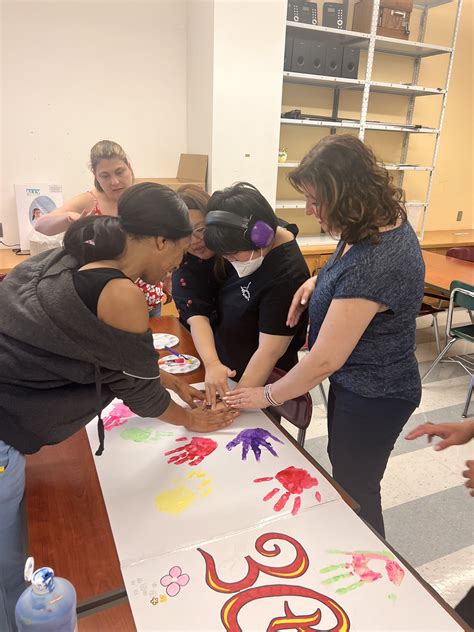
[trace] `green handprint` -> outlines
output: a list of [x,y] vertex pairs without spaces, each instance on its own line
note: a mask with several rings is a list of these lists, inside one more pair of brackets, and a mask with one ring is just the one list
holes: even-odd
[[128,427],[119,434],[124,439],[140,443],[157,442],[165,438],[174,436],[174,432],[161,432],[151,428],[133,427]]
[[[389,551],[372,552],[370,551],[358,551],[350,552],[339,550],[332,550],[327,552],[334,554],[351,556],[351,561],[332,565],[321,569],[320,573],[328,573],[337,572],[321,582],[326,585],[338,582],[347,578],[358,576],[359,580],[335,590],[339,594],[345,594],[355,589],[382,578],[382,573],[373,570],[369,568],[369,562],[376,560],[385,562],[385,569],[388,580],[398,587],[404,578],[405,572],[395,559],[394,555]],[[340,569],[346,569],[347,572],[339,573]]]

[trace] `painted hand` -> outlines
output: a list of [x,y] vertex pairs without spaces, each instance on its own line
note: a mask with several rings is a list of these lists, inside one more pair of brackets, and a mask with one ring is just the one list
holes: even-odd
[[251,448],[257,461],[260,461],[261,453],[261,447],[263,447],[267,450],[274,456],[278,456],[272,445],[268,441],[269,438],[283,444],[281,440],[274,436],[267,430],[260,428],[250,428],[242,431],[231,441],[226,446],[227,450],[231,450],[238,445],[242,443],[242,460],[246,460],[249,451]]
[[[191,466],[195,466],[202,462],[204,458],[213,452],[217,448],[217,444],[214,440],[204,437],[192,437],[190,442],[175,449],[169,451],[165,453],[165,457],[174,454],[168,461],[168,463],[174,463],[176,466],[187,462]],[[188,438],[180,438],[176,441],[186,441]]]
[[[377,561],[384,563],[384,567],[387,579],[396,586],[399,586],[403,580],[405,573],[404,569],[396,562],[392,553],[388,551],[374,552],[362,551],[347,552],[334,549],[331,553],[348,556],[352,557],[350,561],[337,564],[326,567],[320,570],[321,573],[334,573],[321,583],[326,584],[336,583],[348,578],[353,578],[357,580],[335,590],[338,594],[344,594],[351,591],[383,578],[383,573],[377,571],[372,568],[369,568],[369,564]],[[343,568],[346,572],[340,572]]]
[[263,387],[239,387],[234,390],[226,392],[225,396],[223,399],[230,407],[237,409],[260,409],[268,407],[269,404],[264,395],[264,391]]

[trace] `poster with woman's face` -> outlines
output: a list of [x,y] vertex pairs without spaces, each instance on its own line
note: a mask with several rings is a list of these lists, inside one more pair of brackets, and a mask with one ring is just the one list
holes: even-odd
[[43,216],[60,207],[63,203],[63,193],[61,185],[44,183],[31,183],[27,184],[14,184],[21,251],[30,251],[30,236],[35,226],[36,221]]
[[57,208],[56,204],[52,198],[46,195],[40,195],[33,200],[30,205],[29,210],[29,220],[32,225],[41,217],[56,209]]

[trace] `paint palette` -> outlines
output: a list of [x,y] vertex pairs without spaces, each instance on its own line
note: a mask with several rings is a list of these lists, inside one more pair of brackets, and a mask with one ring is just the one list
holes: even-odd
[[165,356],[159,360],[159,367],[163,370],[173,374],[180,374],[192,372],[200,366],[200,360],[192,355],[181,354],[181,357],[177,357],[173,355],[169,355]]
[[160,350],[166,347],[172,347],[176,346],[179,342],[179,338],[174,335],[163,333],[157,333],[153,335],[153,343],[155,348]]

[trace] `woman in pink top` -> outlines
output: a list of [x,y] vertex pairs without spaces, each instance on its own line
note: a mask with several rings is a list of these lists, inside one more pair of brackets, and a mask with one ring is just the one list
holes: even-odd
[[[128,158],[124,150],[119,144],[109,140],[101,140],[93,146],[90,153],[90,168],[94,176],[94,187],[90,190],[76,196],[67,201],[59,208],[38,219],[35,224],[35,229],[39,232],[50,236],[66,231],[69,225],[80,218],[92,214],[117,216],[117,206],[118,200],[123,191],[132,185],[134,180],[134,174]],[[155,286],[151,286],[140,280],[136,280],[139,286],[145,294],[150,312],[150,316],[158,316],[161,310],[161,302],[164,296],[162,284]]]

